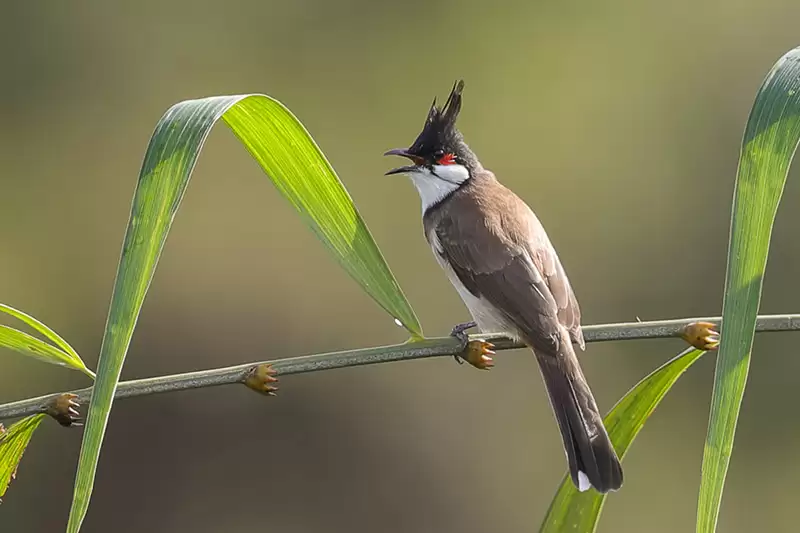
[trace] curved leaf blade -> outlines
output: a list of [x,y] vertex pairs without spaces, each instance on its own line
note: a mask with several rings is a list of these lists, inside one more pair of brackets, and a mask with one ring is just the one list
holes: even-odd
[[213,97],[182,102],[170,108],[160,120],[150,141],[141,170],[119,264],[99,360],[98,375],[89,407],[67,531],[73,533],[79,530],[88,508],[100,451],[115,391],[137,319],[174,217],[178,209],[199,153],[210,130],[223,116],[236,135],[259,162],[280,191],[285,195],[347,271],[377,302],[399,320],[416,338],[422,335],[418,320],[382,257],[366,226],[330,165],[300,122],[279,102],[262,94]]
[[10,349],[48,363],[71,368],[93,375],[86,367],[82,365],[82,361],[76,361],[70,355],[51,345],[29,334],[4,325],[0,325],[0,346]]
[[[682,374],[706,352],[690,348],[675,357],[648,375],[629,391],[612,409],[604,419],[607,430],[620,459],[624,458],[630,446],[659,403]],[[566,531],[578,533],[593,533],[596,529],[606,496],[593,490],[578,492],[568,475],[565,475],[542,523],[539,533],[558,533]]]
[[243,99],[224,114],[223,119],[265,171],[278,189],[302,216],[304,220],[347,272],[374,300],[416,338],[422,338],[421,326],[411,306],[404,295],[362,218],[332,167],[304,127],[285,106],[268,97],[253,95]]
[[722,320],[723,333],[717,359],[709,424],[704,451],[697,517],[697,533],[710,533],[715,531],[738,418],[747,378],[751,352],[773,224],[792,160],[800,140],[800,48],[796,48],[783,56],[768,73],[758,92],[744,132],[734,195]]
[[56,347],[46,343],[39,339],[28,334],[7,326],[0,325],[0,345],[49,363],[72,368],[81,371],[94,379],[94,373],[88,369],[76,351],[61,337],[53,330],[37,319],[21,311],[7,305],[0,303],[0,312],[11,316],[23,322],[42,334],[54,343]]
[[18,466],[24,452],[28,445],[33,434],[45,416],[44,414],[36,414],[18,421],[6,430],[4,432],[1,424],[0,427],[0,498],[2,498],[7,490],[10,483],[13,479]]

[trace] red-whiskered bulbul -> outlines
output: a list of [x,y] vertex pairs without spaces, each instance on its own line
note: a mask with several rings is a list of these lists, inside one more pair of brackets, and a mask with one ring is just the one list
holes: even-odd
[[[578,303],[556,252],[540,222],[527,204],[497,180],[493,173],[483,167],[455,126],[462,103],[463,81],[457,81],[442,109],[432,104],[422,131],[409,148],[390,150],[386,154],[408,158],[412,164],[390,170],[387,174],[407,173],[418,191],[422,202],[424,232],[436,258],[468,308],[475,322],[461,325],[467,327],[477,325],[482,332],[506,332],[527,344],[535,354],[561,434],[573,483],[582,491],[592,487],[603,493],[620,488],[623,480],[622,469],[572,345],[585,349]],[[485,355],[471,363],[480,368],[491,367],[491,357]],[[463,331],[464,327],[457,326],[453,332]]]

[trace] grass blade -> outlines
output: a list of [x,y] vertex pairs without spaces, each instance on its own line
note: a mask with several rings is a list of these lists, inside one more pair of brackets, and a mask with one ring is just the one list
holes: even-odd
[[138,316],[158,260],[201,148],[210,130],[219,119],[223,118],[273,181],[353,278],[385,309],[418,338],[422,335],[418,320],[401,291],[360,216],[332,168],[300,122],[278,101],[262,95],[214,97],[182,102],[169,109],[158,123],[149,144],[141,170],[123,246],[99,360],[98,375],[89,407],[67,531],[73,533],[78,531],[88,508],[100,450],[116,386]]
[[0,346],[8,348],[51,364],[68,367],[81,371],[94,378],[94,374],[87,368],[83,364],[81,360],[76,361],[73,357],[59,349],[29,334],[4,325],[0,325]]
[[790,165],[800,139],[800,47],[785,54],[774,66],[759,89],[744,132],[734,196],[723,309],[722,338],[717,360],[709,423],[705,446],[698,503],[697,533],[713,533],[716,528],[725,479],[732,451],[735,431],[745,387],[773,224]]
[[76,351],[61,337],[57,333],[40,321],[21,311],[0,303],[0,313],[5,313],[25,323],[43,335],[55,344],[55,347],[37,338],[8,326],[0,325],[0,345],[34,357],[42,361],[62,366],[66,366],[81,371],[94,379],[94,373],[88,369]]
[[[620,459],[624,458],[630,446],[647,420],[676,381],[704,352],[691,347],[651,373],[630,390],[612,409],[603,420]],[[606,496],[593,490],[578,492],[567,474],[561,484],[551,504],[540,528],[540,533],[558,533],[567,531],[577,533],[590,533],[595,531]]]
[[258,162],[282,194],[287,198],[342,266],[380,306],[396,319],[416,338],[423,337],[420,324],[347,192],[342,185],[330,164],[300,122],[280,103],[268,97],[253,95],[241,99],[222,118]]
[[0,425],[0,499],[5,493],[10,483],[14,477],[19,463],[25,450],[27,447],[33,434],[45,416],[44,414],[37,414],[23,419],[15,423],[7,430],[3,431],[2,425]]

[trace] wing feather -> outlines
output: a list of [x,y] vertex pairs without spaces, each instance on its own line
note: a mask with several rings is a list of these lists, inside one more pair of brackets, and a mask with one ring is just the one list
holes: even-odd
[[[558,325],[566,327],[572,341],[583,348],[584,340],[580,325],[580,309],[568,279],[555,251],[539,221],[526,205],[508,189],[503,188],[506,194],[494,203],[505,203],[504,209],[485,209],[478,203],[466,204],[460,197],[453,200],[462,202],[460,217],[445,216],[439,217],[434,227],[438,242],[435,250],[449,263],[464,286],[475,296],[484,298],[499,310],[527,336],[535,349],[537,344],[546,343],[549,349],[559,340]],[[520,223],[520,217],[506,216],[510,212],[521,212],[529,215],[526,223]]]

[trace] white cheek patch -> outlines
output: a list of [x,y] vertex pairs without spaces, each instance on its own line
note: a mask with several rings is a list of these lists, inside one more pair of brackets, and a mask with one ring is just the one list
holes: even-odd
[[468,170],[463,166],[459,164],[451,164],[449,165],[434,165],[433,169],[434,173],[442,179],[456,184],[461,184],[469,178]]
[[417,189],[422,202],[422,209],[423,213],[430,207],[436,204],[449,194],[458,189],[461,184],[469,178],[469,174],[466,168],[461,165],[453,164],[451,165],[435,165],[432,172],[426,168],[420,167],[418,171],[409,173],[409,176]]

